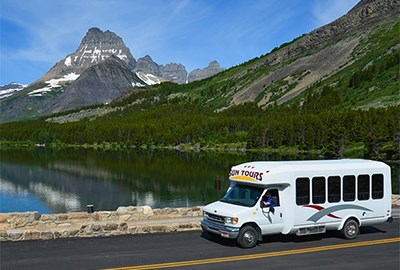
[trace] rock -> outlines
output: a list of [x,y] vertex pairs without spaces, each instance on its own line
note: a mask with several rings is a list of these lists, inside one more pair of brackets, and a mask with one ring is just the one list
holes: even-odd
[[127,223],[120,223],[118,227],[118,230],[121,231],[127,231],[128,227]]
[[14,241],[21,240],[21,239],[23,235],[23,231],[18,230],[17,232],[17,230],[13,230],[13,231],[8,232],[8,236],[9,240]]
[[128,221],[131,217],[131,215],[129,214],[124,214],[126,215],[121,215],[119,218],[120,221]]
[[59,217],[58,215],[47,214],[43,214],[43,216],[42,214],[40,220],[46,222],[51,221],[55,221],[60,218]]
[[99,224],[97,224],[93,223],[93,224],[90,225],[91,230],[94,232],[98,232],[103,229],[102,228]]
[[6,223],[8,218],[8,214],[0,213],[0,223]]
[[148,216],[152,216],[154,215],[153,210],[150,206],[144,206],[141,208],[142,210],[143,215]]
[[66,230],[62,231],[59,237],[60,238],[68,238],[70,235],[70,231],[69,230]]
[[79,230],[77,229],[71,229],[69,232],[69,236],[74,237],[72,236],[76,236],[79,232]]
[[68,219],[68,215],[66,214],[58,214],[57,216],[57,220],[62,221],[64,221]]
[[43,240],[49,240],[54,239],[54,236],[52,232],[50,231],[44,231],[40,233],[40,239]]
[[124,214],[128,213],[128,207],[122,206],[121,206],[117,208],[116,212],[119,214]]
[[7,231],[3,230],[0,230],[0,241],[6,241],[10,239],[8,239],[8,235]]
[[28,223],[24,220],[19,218],[16,219],[15,218],[11,224],[11,227],[12,229],[17,228],[19,228],[27,226]]
[[57,239],[61,237],[61,233],[58,231],[54,231],[52,232],[54,236],[54,239]]
[[138,227],[136,226],[129,226],[127,230],[128,234],[137,234],[138,232]]
[[113,231],[118,229],[119,225],[120,224],[114,223],[107,223],[102,226],[104,231]]
[[87,213],[83,212],[74,212],[69,214],[68,215],[68,219],[73,220],[78,220],[87,219],[91,216]]
[[40,232],[36,230],[31,230],[33,231],[26,231],[25,230],[23,239],[26,240],[36,240],[40,239]]

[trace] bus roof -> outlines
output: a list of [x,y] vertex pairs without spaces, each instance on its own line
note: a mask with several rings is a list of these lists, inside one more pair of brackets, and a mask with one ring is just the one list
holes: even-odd
[[333,174],[334,173],[340,174],[341,171],[354,171],[355,175],[357,171],[374,170],[391,168],[383,162],[360,159],[341,159],[339,160],[318,160],[296,161],[257,161],[240,164],[232,167],[229,177],[230,181],[243,181],[249,183],[266,185],[267,184],[290,183],[294,179],[282,179],[283,174],[294,173],[299,176],[315,175],[327,173]]

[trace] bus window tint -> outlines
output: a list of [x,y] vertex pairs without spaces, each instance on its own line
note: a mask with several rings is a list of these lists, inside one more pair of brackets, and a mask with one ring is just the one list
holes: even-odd
[[328,202],[332,203],[337,202],[339,202],[341,199],[341,180],[339,176],[331,176],[329,177],[328,178]]
[[369,185],[369,175],[358,175],[357,179],[358,185],[358,189],[357,196],[358,200],[368,200],[370,196]]
[[372,176],[372,199],[382,199],[383,197],[383,185],[384,181],[383,176],[382,174],[375,174],[373,175]]
[[297,178],[296,181],[296,203],[297,205],[301,205],[308,204],[310,200],[310,193],[309,178]]
[[325,203],[326,198],[325,200],[326,195],[325,190],[325,178],[323,177],[316,177],[312,178],[312,200],[313,204],[321,204]]
[[355,199],[355,176],[351,175],[347,175],[343,177],[343,200],[346,201],[354,201]]

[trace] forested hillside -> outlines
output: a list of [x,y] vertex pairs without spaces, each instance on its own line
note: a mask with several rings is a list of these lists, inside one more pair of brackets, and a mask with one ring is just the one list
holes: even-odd
[[[7,123],[0,126],[2,145],[13,145],[19,142],[27,144],[44,144],[56,147],[97,147],[114,149],[127,148],[157,148],[174,147],[196,149],[206,148],[235,149],[260,149],[270,151],[313,151],[327,157],[359,157],[383,159],[400,159],[400,22],[397,16],[377,10],[377,17],[360,17],[369,4],[377,4],[381,1],[362,1],[349,14],[328,25],[274,49],[269,53],[200,81],[180,85],[169,82],[139,89],[108,104],[96,105],[32,121]],[[399,2],[381,2],[393,11]],[[355,20],[359,25],[347,31]]]
[[269,150],[273,149],[303,151],[314,151],[322,155],[332,157],[362,157],[388,159],[399,159],[400,125],[400,106],[367,110],[348,110],[344,111],[315,113],[301,112],[291,109],[283,109],[267,113],[261,109],[251,104],[242,105],[217,113],[208,108],[194,104],[181,104],[160,106],[143,112],[131,113],[127,110],[123,111],[118,111],[93,121],[83,121],[61,124],[46,122],[42,120],[10,123],[2,125],[2,140],[13,141],[27,141],[59,147],[73,146],[84,147],[96,147],[117,149],[126,148],[163,148],[167,146],[182,146],[198,148],[204,147],[209,148],[265,149]]

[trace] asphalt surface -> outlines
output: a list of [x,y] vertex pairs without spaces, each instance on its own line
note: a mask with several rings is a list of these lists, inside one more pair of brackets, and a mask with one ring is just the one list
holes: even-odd
[[0,247],[0,269],[91,269],[124,267],[122,269],[163,269],[167,267],[171,269],[307,269],[388,269],[400,269],[400,247],[399,218],[395,218],[394,222],[370,227],[362,227],[360,234],[356,239],[351,241],[343,239],[335,232],[311,236],[280,235],[268,236],[253,249],[240,249],[234,241],[218,238],[207,238],[199,232],[136,235],[101,238],[73,239],[62,239],[43,241],[1,242]]

